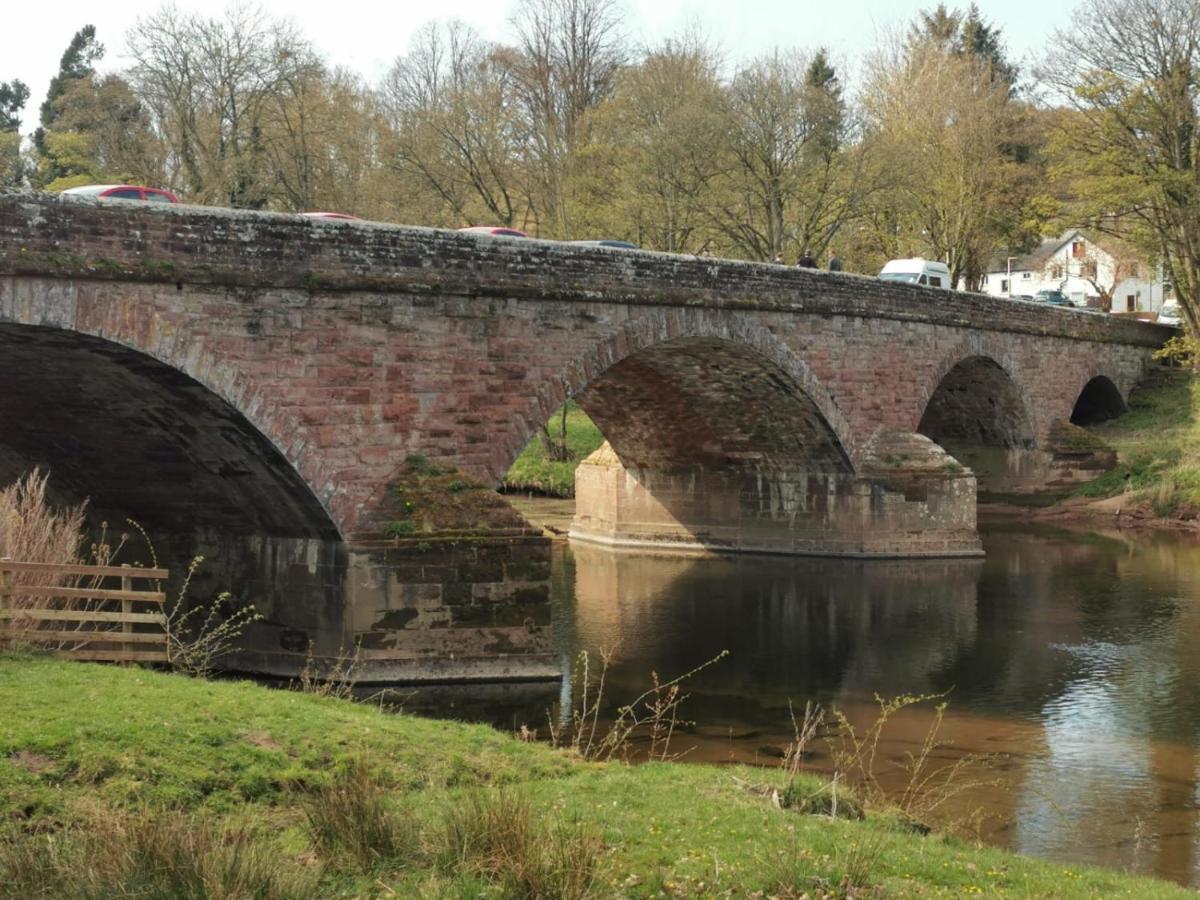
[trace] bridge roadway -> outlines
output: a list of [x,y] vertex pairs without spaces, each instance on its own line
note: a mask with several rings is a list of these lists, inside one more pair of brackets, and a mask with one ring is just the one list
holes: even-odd
[[89,498],[98,515],[130,515],[177,552],[223,548],[215,573],[266,612],[244,664],[283,672],[311,640],[325,650],[359,642],[385,678],[514,677],[552,672],[545,593],[549,557],[543,539],[492,490],[528,440],[566,398],[575,397],[609,441],[579,472],[576,537],[616,545],[860,556],[976,556],[975,477],[945,447],[984,445],[1051,466],[1046,440],[1057,423],[1117,415],[1169,329],[1125,319],[774,265],[468,235],[438,230],[201,208],[116,205],[46,196],[0,195],[0,418],[0,483],[33,466],[49,467],[60,497]]

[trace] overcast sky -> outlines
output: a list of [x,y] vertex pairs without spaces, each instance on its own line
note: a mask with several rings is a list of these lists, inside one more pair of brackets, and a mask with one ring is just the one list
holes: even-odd
[[[626,25],[633,39],[650,44],[680,31],[693,21],[734,60],[747,59],[776,47],[828,48],[837,62],[853,65],[876,44],[879,36],[906,24],[919,9],[933,7],[938,0],[839,0],[820,2],[775,0],[618,0],[626,11]],[[289,0],[261,0],[260,5],[272,14],[293,19],[330,61],[356,70],[374,84],[395,57],[406,49],[412,34],[429,19],[462,18],[491,40],[507,40],[511,33],[509,22],[517,0],[439,0],[435,3],[403,2],[383,5],[376,0]],[[32,130],[39,106],[72,34],[85,24],[94,24],[107,52],[102,71],[123,67],[124,34],[137,20],[163,7],[163,0],[114,0],[98,6],[93,0],[57,0],[49,7],[27,2],[6,5],[0,41],[0,82],[17,78],[29,84],[33,95],[26,107],[25,131]],[[1012,59],[1025,62],[1037,57],[1055,28],[1067,25],[1074,3],[1058,0],[976,0],[984,16],[1003,31]],[[200,0],[176,0],[177,8],[219,13],[224,3]],[[950,1],[947,5],[968,5],[969,0]]]

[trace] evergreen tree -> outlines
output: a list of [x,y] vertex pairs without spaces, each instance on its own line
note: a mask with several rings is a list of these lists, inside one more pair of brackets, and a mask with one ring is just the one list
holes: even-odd
[[0,132],[11,133],[18,133],[21,121],[21,113],[30,93],[29,88],[20,80],[0,83]]
[[[75,33],[61,58],[59,71],[52,79],[45,99],[40,108],[40,126],[33,135],[33,143],[39,157],[45,158],[47,151],[46,130],[52,128],[58,117],[57,102],[75,84],[94,73],[94,64],[103,57],[105,48],[96,39],[95,26],[88,24]],[[43,160],[42,170],[45,184],[66,174],[45,165]]]
[[26,170],[25,161],[21,152],[21,140],[19,132],[21,113],[29,96],[29,88],[19,80],[12,81],[0,83],[0,192],[19,190],[24,186]]

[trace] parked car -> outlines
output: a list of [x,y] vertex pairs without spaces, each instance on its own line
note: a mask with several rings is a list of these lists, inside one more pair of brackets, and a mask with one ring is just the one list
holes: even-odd
[[311,211],[307,212],[301,212],[300,215],[309,218],[318,219],[341,220],[349,220],[362,221],[360,217],[348,214],[334,212],[318,211]]
[[880,280],[908,283],[946,289],[951,289],[949,268],[945,263],[918,258],[893,259],[885,264],[879,275]]
[[1177,300],[1166,300],[1159,312],[1156,320],[1158,324],[1176,327],[1180,327],[1182,323],[1181,309]]
[[1058,306],[1074,307],[1076,305],[1060,290],[1044,289],[1037,292],[1034,298],[1036,302],[1043,302],[1051,305]]
[[64,195],[91,197],[107,200],[119,200],[179,204],[177,196],[167,190],[135,185],[119,184],[117,185],[93,185],[70,188],[60,192]]
[[599,239],[597,240],[575,240],[568,242],[573,245],[586,246],[601,246],[620,249],[640,249],[638,245],[632,242],[616,239]]
[[516,229],[506,227],[484,226],[459,227],[458,231],[468,233],[525,238],[529,236],[525,233]]

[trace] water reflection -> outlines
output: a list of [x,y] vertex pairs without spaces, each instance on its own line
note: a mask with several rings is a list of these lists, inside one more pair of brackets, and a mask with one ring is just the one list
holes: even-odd
[[[1200,547],[1171,537],[1144,538],[1008,528],[986,531],[984,561],[864,561],[751,558],[654,558],[584,546],[562,550],[555,573],[561,648],[566,662],[580,650],[611,650],[610,699],[614,706],[632,699],[648,685],[651,671],[672,677],[729,650],[728,658],[692,679],[686,714],[701,725],[682,737],[695,759],[768,762],[789,737],[788,704],[811,700],[841,709],[860,727],[873,718],[875,695],[947,693],[951,708],[941,735],[958,751],[1008,753],[1000,786],[976,794],[971,801],[993,813],[991,839],[1027,853],[1143,870],[1188,883],[1197,881],[1195,845],[1200,666]],[[895,761],[921,741],[931,712],[923,707],[900,716],[884,754]]]

